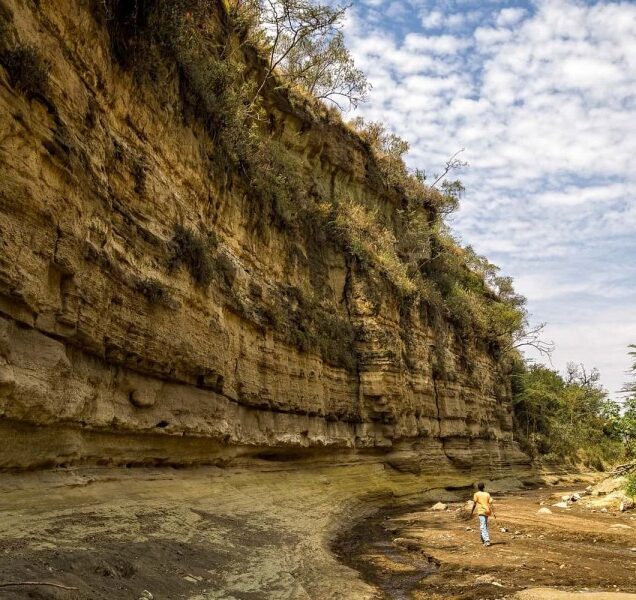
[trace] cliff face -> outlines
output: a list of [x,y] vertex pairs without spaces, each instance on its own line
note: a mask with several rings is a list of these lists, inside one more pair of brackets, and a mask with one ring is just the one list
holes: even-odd
[[[34,46],[51,65],[46,93],[21,91],[10,66],[0,71],[0,468],[26,468],[83,462],[102,464],[237,464],[257,460],[384,460],[395,468],[414,472],[474,466],[501,468],[523,459],[512,441],[510,388],[507,374],[486,346],[472,348],[470,362],[451,321],[436,322],[420,305],[406,303],[381,275],[353,260],[336,237],[276,222],[238,175],[215,167],[216,144],[195,116],[184,111],[178,74],[168,69],[150,86],[113,60],[107,25],[91,3],[75,0],[35,3],[1,0],[3,48]],[[309,188],[332,197],[362,198],[390,220],[398,213],[399,199],[369,175],[370,151],[342,126],[312,117],[281,101],[271,105],[271,127],[277,142],[297,158],[296,169]]]

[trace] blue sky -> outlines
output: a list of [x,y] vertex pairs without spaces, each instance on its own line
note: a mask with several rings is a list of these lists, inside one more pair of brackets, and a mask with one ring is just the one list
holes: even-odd
[[471,244],[515,279],[517,290],[527,297],[533,322],[548,322],[545,337],[556,343],[552,366],[562,371],[569,360],[600,369],[604,386],[614,394],[627,381],[627,345],[636,341],[636,2],[585,2],[569,0],[539,0],[535,2],[452,0],[355,0],[346,20],[345,36],[357,64],[366,73],[373,86],[369,101],[355,112],[365,118],[381,121],[410,143],[409,164],[432,174],[460,147],[470,166],[459,174],[467,189],[460,212],[452,218],[452,227],[464,244]]

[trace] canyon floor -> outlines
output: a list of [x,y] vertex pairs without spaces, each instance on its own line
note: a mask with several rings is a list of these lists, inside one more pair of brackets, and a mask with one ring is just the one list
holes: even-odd
[[[337,541],[337,550],[345,562],[358,570],[383,592],[381,598],[424,600],[478,600],[510,598],[529,600],[552,600],[574,598],[599,600],[636,597],[636,540],[636,513],[612,511],[602,512],[576,503],[565,509],[553,507],[563,495],[576,489],[550,487],[496,496],[497,519],[490,519],[492,546],[486,549],[480,543],[477,517],[469,519],[464,503],[449,504],[446,511],[435,511],[425,508],[418,510],[386,510],[358,524]],[[552,515],[537,514],[542,505],[550,508]]]
[[[376,463],[305,469],[290,465],[270,470],[178,469],[81,469],[0,475],[0,599],[110,600],[115,599],[193,600],[376,599],[478,599],[513,598],[539,600],[562,598],[555,589],[613,592],[589,599],[636,598],[622,592],[636,592],[636,551],[636,521],[629,513],[595,512],[578,506],[543,517],[536,514],[540,502],[552,503],[561,491],[555,487],[503,493],[512,488],[523,489],[522,479],[513,477],[492,482],[491,490],[498,493],[498,520],[492,524],[494,546],[486,550],[480,547],[475,523],[462,520],[461,501],[469,493],[466,475],[437,475],[432,479],[396,473]],[[454,501],[445,512],[432,512],[428,507],[439,498]],[[51,583],[73,589],[43,585],[10,585],[29,582]]]

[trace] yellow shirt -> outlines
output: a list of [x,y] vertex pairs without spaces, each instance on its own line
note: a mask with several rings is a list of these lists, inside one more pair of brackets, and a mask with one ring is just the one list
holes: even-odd
[[480,491],[474,494],[473,500],[477,505],[478,515],[484,515],[489,516],[491,513],[491,507],[492,499],[489,493]]

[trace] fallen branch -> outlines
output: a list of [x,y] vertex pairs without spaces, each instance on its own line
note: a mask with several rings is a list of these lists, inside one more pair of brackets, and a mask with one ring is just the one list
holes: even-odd
[[0,583],[0,587],[21,586],[48,586],[68,590],[80,590],[76,587],[71,587],[60,584],[47,582],[35,581],[28,581],[26,582],[18,582]]

